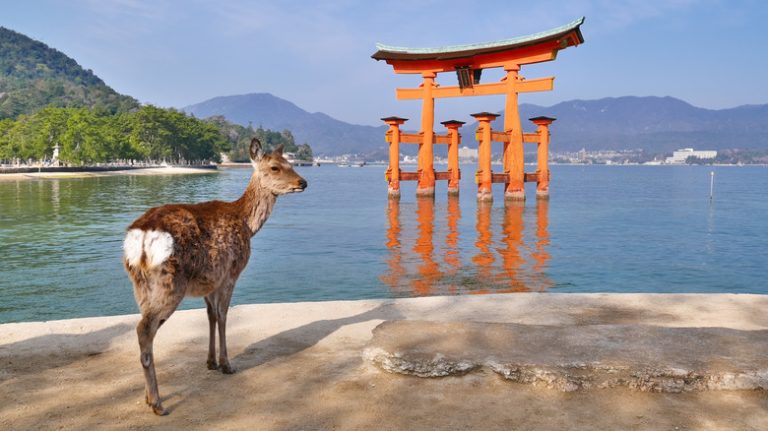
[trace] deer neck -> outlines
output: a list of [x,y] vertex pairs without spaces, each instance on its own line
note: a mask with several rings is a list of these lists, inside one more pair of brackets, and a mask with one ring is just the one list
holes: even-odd
[[236,203],[239,204],[242,215],[251,231],[252,236],[258,232],[271,214],[276,200],[276,196],[268,190],[261,186],[259,178],[255,175],[253,175],[245,191],[241,197]]

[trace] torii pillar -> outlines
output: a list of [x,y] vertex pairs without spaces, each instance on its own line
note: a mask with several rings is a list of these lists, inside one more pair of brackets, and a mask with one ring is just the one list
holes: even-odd
[[433,147],[434,139],[434,101],[433,90],[436,86],[435,82],[436,72],[427,71],[422,73],[423,81],[421,86],[422,92],[422,104],[421,127],[422,140],[419,145],[418,156],[418,180],[416,192],[416,196],[434,196],[435,190],[434,155]]
[[529,119],[537,126],[537,133],[539,136],[537,148],[537,189],[536,194],[538,199],[549,199],[549,180],[548,157],[548,151],[550,135],[549,125],[557,119],[550,117],[540,116]]
[[448,151],[448,195],[459,195],[459,190],[460,172],[458,156],[458,149],[460,142],[461,135],[460,137],[459,128],[466,123],[465,122],[454,120],[441,122],[448,130],[449,144]]
[[389,127],[387,134],[387,139],[389,142],[389,166],[385,176],[389,184],[388,189],[388,197],[395,199],[400,199],[400,178],[399,157],[400,131],[400,126],[409,119],[391,116],[382,119]]
[[524,174],[524,160],[523,135],[518,106],[518,92],[521,87],[519,73],[520,68],[519,64],[505,64],[506,75],[504,80],[507,87],[506,92],[504,127],[504,132],[509,134],[509,142],[504,143],[503,160],[503,169],[508,176],[508,180],[505,185],[505,200],[525,200],[524,185],[525,181]]
[[492,134],[491,123],[500,115],[487,112],[482,112],[471,115],[479,122],[478,132],[481,136],[478,142],[478,169],[476,173],[476,182],[478,186],[477,199],[480,201],[493,201],[492,190],[492,174],[491,159],[492,159],[491,138]]

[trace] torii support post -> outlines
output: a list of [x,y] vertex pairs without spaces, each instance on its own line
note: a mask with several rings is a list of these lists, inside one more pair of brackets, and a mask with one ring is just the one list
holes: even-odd
[[390,126],[389,130],[387,134],[387,139],[389,143],[389,166],[386,174],[386,178],[388,182],[388,194],[389,198],[396,199],[400,199],[400,172],[399,163],[400,125],[404,124],[409,119],[392,116],[393,117],[386,117],[381,120]]
[[419,146],[418,155],[418,182],[416,192],[417,196],[434,196],[435,183],[434,162],[434,153],[433,149],[434,139],[434,99],[433,90],[436,86],[435,82],[436,72],[422,72],[423,81],[421,88],[422,108],[421,127],[422,141]]
[[492,191],[492,184],[493,178],[491,167],[491,160],[492,156],[491,145],[492,134],[491,123],[500,115],[487,112],[471,114],[479,122],[478,133],[482,136],[479,140],[478,155],[478,169],[476,173],[476,181],[478,185],[477,200],[489,202],[493,200]]
[[454,196],[459,195],[459,190],[460,172],[458,156],[458,150],[460,143],[460,138],[459,129],[465,122],[454,120],[441,122],[448,130],[449,139],[448,156],[448,171],[449,175],[448,184],[448,194]]
[[509,142],[504,143],[503,163],[504,171],[508,176],[508,180],[505,185],[505,200],[525,200],[524,182],[525,184],[524,163],[523,134],[518,107],[518,93],[521,89],[521,80],[519,74],[520,66],[516,64],[509,64],[504,67],[506,72],[505,80],[506,86],[506,94],[504,132],[509,134]]
[[549,182],[548,155],[548,150],[550,137],[549,126],[556,119],[552,117],[541,116],[528,119],[537,125],[537,133],[539,137],[537,149],[537,198],[542,199],[549,199]]

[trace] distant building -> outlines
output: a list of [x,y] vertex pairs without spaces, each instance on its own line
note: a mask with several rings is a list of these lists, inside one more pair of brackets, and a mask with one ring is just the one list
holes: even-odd
[[666,158],[665,163],[670,164],[685,164],[687,159],[690,157],[695,157],[701,159],[714,159],[717,155],[717,151],[711,150],[696,151],[692,148],[685,148],[674,151],[671,157]]

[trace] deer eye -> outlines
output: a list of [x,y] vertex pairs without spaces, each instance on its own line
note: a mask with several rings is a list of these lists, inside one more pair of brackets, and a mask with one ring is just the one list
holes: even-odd
[[272,172],[278,172],[279,170],[280,169],[276,166],[272,166],[271,169]]

